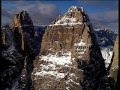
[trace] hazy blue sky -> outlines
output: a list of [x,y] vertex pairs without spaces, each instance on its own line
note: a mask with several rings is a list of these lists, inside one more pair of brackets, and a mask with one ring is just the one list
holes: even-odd
[[2,23],[9,23],[11,22],[13,17],[14,17],[14,14],[20,12],[22,10],[27,10],[30,15],[34,23],[35,24],[42,25],[47,25],[51,23],[58,15],[62,15],[67,11],[69,7],[74,6],[83,7],[87,13],[90,18],[91,22],[92,22],[94,27],[103,28],[108,28],[112,30],[118,31],[118,0],[36,0],[32,1],[28,0],[7,0],[9,1],[6,0],[2,1]]

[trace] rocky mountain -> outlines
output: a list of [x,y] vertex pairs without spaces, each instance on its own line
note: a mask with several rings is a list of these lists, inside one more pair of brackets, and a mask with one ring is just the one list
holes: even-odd
[[[17,89],[21,89],[19,90],[23,89],[30,90],[32,81],[31,80],[31,74],[33,67],[33,60],[35,59],[35,55],[34,46],[35,38],[34,34],[35,35],[33,22],[32,21],[29,15],[26,11],[23,11],[15,15],[13,22],[13,28],[15,40],[16,41],[17,45],[18,49],[20,46],[20,50],[24,51],[23,52],[24,58],[24,62],[23,64],[24,66],[21,73],[19,77],[15,83],[13,87],[15,90]],[[19,43],[17,43],[18,42],[19,40]]]
[[119,85],[119,78],[118,80],[120,71],[119,66],[119,55],[118,57],[119,50],[118,52],[119,46],[118,48],[119,42],[119,38],[117,37],[115,41],[113,52],[114,52],[114,56],[113,56],[111,64],[109,74],[110,72],[109,77],[110,77],[114,80],[115,84],[114,85],[116,89],[115,90],[117,89],[120,90],[118,89]]
[[[106,29],[104,30],[93,30],[93,29],[88,16],[82,7],[71,6],[68,10],[63,16],[60,16],[48,26],[34,26],[34,25],[29,15],[26,11],[22,11],[15,15],[12,24],[12,28],[8,25],[1,27],[0,34],[0,49],[1,53],[0,58],[0,90],[113,90],[114,86],[118,88],[119,69],[118,71],[118,37],[115,43],[114,42],[116,34]],[[113,45],[115,46],[113,50]]]
[[32,81],[31,80],[31,74],[33,67],[33,61],[35,58],[35,53],[34,48],[35,36],[34,38],[35,33],[33,24],[31,19],[29,15],[26,11],[19,12],[21,13],[16,14],[13,20],[13,24],[11,28],[8,27],[2,28],[2,41],[3,45],[2,54],[2,58],[0,78],[0,90],[6,90],[8,87],[8,90],[21,90],[25,89],[26,90],[30,90]]
[[23,65],[24,58],[22,54],[18,51],[16,45],[14,44],[16,44],[14,40],[14,36],[11,28],[7,25],[5,27],[4,25],[1,29],[1,53],[2,53],[0,61],[0,90],[6,90],[7,88],[9,89],[11,88],[13,83],[14,83],[15,79],[19,77],[19,75],[21,72]]
[[79,7],[73,6],[69,8],[67,13],[66,13],[62,16],[57,18],[52,24],[48,26],[44,33],[41,46],[41,50],[39,55],[34,62],[34,66],[35,66],[32,74],[33,86],[35,90],[108,90],[105,83],[104,82],[104,78],[106,74],[106,70],[104,60],[103,58],[98,44],[91,24],[88,16],[85,12],[82,7]]

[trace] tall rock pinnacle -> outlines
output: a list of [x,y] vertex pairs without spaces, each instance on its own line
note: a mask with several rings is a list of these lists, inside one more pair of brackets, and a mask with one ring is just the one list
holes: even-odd
[[[24,50],[26,49],[24,48],[30,48],[28,47],[26,46],[25,42],[27,42],[30,43],[32,41],[29,42],[29,40],[27,41],[24,40],[29,38],[33,40],[34,36],[34,28],[33,23],[30,17],[29,18],[29,14],[25,11],[23,11],[15,15],[14,19],[13,20],[13,28],[15,35],[16,42],[19,41],[18,43],[18,47],[21,47],[23,51]],[[32,44],[28,44],[30,45]],[[31,48],[33,47],[29,47]]]
[[105,64],[104,65],[104,60],[100,51],[100,49],[98,45],[91,25],[88,17],[82,7],[81,8],[74,6],[73,6],[69,8],[67,13],[61,17],[57,18],[52,24],[48,26],[43,37],[41,48],[41,50],[39,58],[34,63],[35,68],[34,69],[32,77],[33,81],[34,89],[37,90],[89,90],[97,90],[100,84],[100,79],[103,78],[106,73]]
[[33,67],[33,60],[35,59],[34,44],[34,28],[33,23],[28,13],[26,12],[28,11],[21,11],[21,12],[15,15],[13,22],[13,27],[14,37],[15,37],[14,39],[16,44],[15,44],[16,46],[18,51],[24,56],[24,60],[22,64],[24,66],[22,70],[21,74],[17,82],[18,82],[16,86],[14,86],[15,90],[17,89],[18,90],[20,89],[21,90],[21,89],[30,90],[31,86],[31,74]]

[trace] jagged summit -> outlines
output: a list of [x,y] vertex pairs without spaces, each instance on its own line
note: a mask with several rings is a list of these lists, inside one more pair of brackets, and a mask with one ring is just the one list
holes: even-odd
[[[71,6],[68,10],[63,16],[56,19],[54,23],[49,26],[51,27],[47,27],[44,34],[42,38],[41,49],[39,55],[39,56],[36,61],[35,59],[34,66],[35,66],[32,75],[33,84],[35,88],[35,90],[83,90],[96,90],[99,86],[99,80],[105,75],[106,71],[104,63],[104,59],[102,57],[99,46],[98,46],[94,32],[90,23],[89,17],[88,16],[83,10],[83,8],[78,8],[75,6]],[[97,75],[94,74],[97,73]]]
[[83,10],[84,12],[83,7],[71,6],[68,10],[68,12],[81,11],[83,12]]
[[23,10],[23,11],[20,12],[15,14],[12,24],[12,27],[15,28],[23,27],[26,26],[24,27],[28,26],[26,27],[32,26],[33,28],[33,23],[30,17],[28,12]]
[[54,23],[48,26],[61,25],[67,25],[71,26],[76,25],[82,25],[83,23],[84,17],[83,17],[85,14],[83,8],[84,7],[71,6],[68,10],[64,15],[60,17],[60,16],[53,22]]

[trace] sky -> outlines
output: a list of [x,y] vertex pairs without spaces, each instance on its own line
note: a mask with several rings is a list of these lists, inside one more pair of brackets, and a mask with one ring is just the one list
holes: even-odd
[[18,13],[23,10],[26,10],[29,14],[33,21],[34,25],[48,25],[53,21],[60,15],[64,15],[65,12],[72,6],[74,6],[83,7],[86,12],[87,13],[94,28],[106,28],[116,32],[118,31],[118,0],[32,0],[2,0],[2,14],[1,16],[2,20],[2,24],[11,23],[15,14]]

